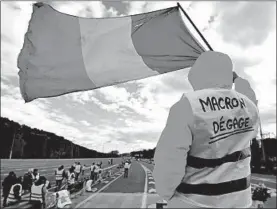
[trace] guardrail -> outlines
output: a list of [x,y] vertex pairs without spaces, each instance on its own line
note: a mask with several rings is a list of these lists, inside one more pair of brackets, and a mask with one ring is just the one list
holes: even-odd
[[[112,176],[116,173],[119,168],[119,164],[116,164],[109,167],[101,169],[100,178],[91,186],[94,186],[100,183],[106,179]],[[46,198],[46,209],[55,208],[56,202],[56,192],[52,191],[57,188],[56,187],[56,186],[49,189]],[[28,193],[23,195],[22,200],[16,204],[6,207],[4,207],[8,209],[15,208],[23,208],[27,209],[32,207],[32,206],[29,202],[28,204],[28,199],[24,199],[29,197],[30,193]],[[79,183],[82,184],[82,189],[77,192],[70,195],[70,198],[73,199],[85,193],[85,186],[86,180],[84,179],[90,178],[90,172],[89,173],[88,175],[84,173],[82,174],[84,175],[80,175],[80,179]],[[90,170],[90,167],[86,167],[82,170],[86,171],[90,171]],[[63,190],[64,189],[68,188],[66,183],[62,185]]]

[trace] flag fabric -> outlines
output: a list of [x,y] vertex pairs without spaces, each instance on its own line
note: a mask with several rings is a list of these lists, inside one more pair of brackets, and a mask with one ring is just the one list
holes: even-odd
[[26,103],[38,98],[54,97],[73,92],[90,90],[156,75],[191,67],[195,61],[205,49],[191,34],[183,21],[178,6],[146,13],[121,17],[107,18],[83,18],[61,13],[45,3],[38,3],[33,5],[33,11],[28,29],[25,35],[23,47],[18,57],[18,63],[21,93]]

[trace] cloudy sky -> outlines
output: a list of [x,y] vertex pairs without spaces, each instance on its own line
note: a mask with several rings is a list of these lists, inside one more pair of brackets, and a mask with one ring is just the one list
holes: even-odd
[[[169,109],[185,92],[192,90],[187,78],[187,71],[183,70],[141,80],[104,88],[92,91],[73,93],[55,98],[39,99],[25,104],[20,94],[17,64],[17,56],[23,44],[24,37],[32,11],[31,2],[1,2],[1,116],[32,127],[55,133],[83,146],[100,151],[106,152],[116,149],[122,152],[155,147],[166,121]],[[263,132],[276,133],[276,2],[180,2],[207,39],[214,50],[229,54],[233,61],[235,70],[240,76],[249,80],[257,95],[262,122]],[[151,11],[177,5],[174,1],[153,2],[135,1],[105,1],[103,2],[56,2],[50,3],[55,9],[61,12],[82,17],[111,17],[129,15]]]

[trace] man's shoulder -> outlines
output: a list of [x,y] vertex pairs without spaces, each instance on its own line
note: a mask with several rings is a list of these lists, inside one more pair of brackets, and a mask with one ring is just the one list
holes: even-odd
[[188,96],[184,93],[179,100],[175,103],[174,103],[170,109],[173,113],[173,111],[178,112],[185,112],[193,110],[191,108],[191,106],[189,100],[187,97]]

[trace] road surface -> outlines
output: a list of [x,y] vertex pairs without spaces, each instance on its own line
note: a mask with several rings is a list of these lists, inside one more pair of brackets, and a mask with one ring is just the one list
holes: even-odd
[[[123,178],[123,171],[119,171],[113,176],[102,183],[95,186],[98,190],[93,193],[83,193],[82,195],[78,195],[72,199],[74,208],[140,208],[153,207],[157,201],[162,201],[162,199],[156,194],[155,185],[152,174],[153,169],[153,165],[145,162],[138,161],[134,161],[131,166],[128,178]],[[6,160],[1,160],[1,181],[9,171],[14,170],[18,175],[22,175],[30,167],[34,168],[37,167],[42,175],[46,175],[52,182],[54,179],[53,173],[55,168],[62,164],[66,167],[68,167],[76,160],[71,160],[25,160],[10,161]],[[258,175],[252,175],[252,183],[257,184],[260,182],[264,182],[266,186],[276,189],[276,176]],[[273,197],[264,205],[268,208],[276,208],[276,197]],[[80,159],[79,161],[83,164],[90,165],[92,161],[96,162],[100,159],[95,160],[93,159]],[[108,166],[108,159],[101,159],[103,163],[103,168]],[[23,202],[15,208],[23,208],[27,205]],[[114,163],[120,163],[122,159],[114,159]]]

